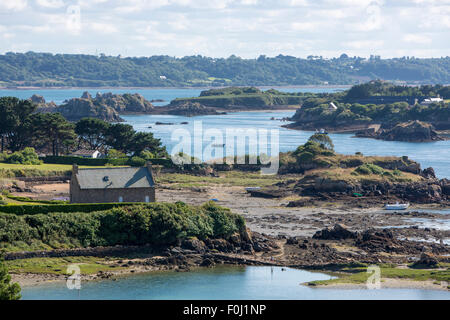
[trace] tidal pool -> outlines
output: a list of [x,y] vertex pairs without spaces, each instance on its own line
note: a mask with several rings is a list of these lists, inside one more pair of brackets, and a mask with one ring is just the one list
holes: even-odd
[[141,274],[119,278],[115,280],[107,280],[82,283],[81,290],[68,290],[65,283],[54,283],[22,288],[23,300],[44,299],[86,300],[105,299],[134,300],[153,299],[186,299],[190,300],[205,299],[211,300],[222,299],[228,300],[259,299],[266,300],[270,299],[299,300],[326,299],[437,299],[450,300],[450,292],[444,291],[409,289],[380,289],[376,290],[360,289],[339,289],[313,288],[301,285],[301,283],[316,280],[330,279],[331,275],[288,268],[272,267],[238,267],[221,266],[210,269],[198,269],[187,273],[171,272],[164,272]]

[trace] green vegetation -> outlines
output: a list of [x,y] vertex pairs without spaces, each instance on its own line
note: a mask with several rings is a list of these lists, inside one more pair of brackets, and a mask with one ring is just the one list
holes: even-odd
[[267,85],[299,85],[328,83],[333,84],[347,84],[357,82],[361,77],[408,81],[417,81],[425,83],[450,83],[450,57],[422,59],[405,57],[389,59],[350,57],[343,54],[340,58],[326,59],[311,56],[305,59],[281,55],[274,57],[261,56],[256,59],[243,59],[234,55],[227,58],[214,58],[199,56],[188,56],[181,58],[165,56],[137,57],[121,57],[68,54],[57,54],[29,52],[25,53],[14,53],[10,52],[0,56],[0,79],[8,85],[29,86],[71,86],[84,87],[139,86],[143,87],[154,86],[160,87],[169,86],[216,86],[233,85],[237,86],[250,85],[258,86]]
[[108,272],[121,270],[125,268],[110,262],[112,261],[106,258],[92,257],[63,257],[61,258],[35,258],[15,260],[6,261],[5,264],[11,273],[29,273],[40,274],[38,273],[61,275],[66,275],[68,265],[78,264],[82,275],[89,275],[96,274],[99,272]]
[[195,103],[199,103],[206,106],[221,108],[228,108],[236,106],[238,107],[242,106],[255,108],[267,106],[285,106],[298,105],[307,98],[315,95],[311,93],[306,93],[302,92],[296,93],[287,93],[275,90],[275,89],[264,91],[254,87],[246,87],[242,88],[238,87],[228,87],[230,88],[216,89],[211,89],[206,91],[202,91],[199,97],[189,98],[178,98],[170,102],[174,105],[184,104],[188,102]]
[[211,203],[207,203],[199,207],[189,206],[180,202],[174,204],[162,203],[155,203],[143,205],[131,205],[104,211],[91,212],[87,214],[82,212],[38,214],[32,215],[20,215],[0,213],[0,246],[9,251],[20,250],[28,250],[124,245],[141,245],[145,244],[162,245],[169,245],[188,237],[196,237],[200,239],[215,238],[221,238],[228,239],[234,232],[243,232],[245,228],[245,221],[241,216],[231,213],[229,209],[223,208]]
[[[133,205],[135,203],[98,203],[76,204],[69,204],[65,202],[57,203],[43,203],[40,201],[34,201],[33,204],[28,203],[24,205],[21,200],[16,200],[17,202],[13,205],[11,204],[0,206],[0,213],[6,213],[18,215],[31,215],[53,213],[73,213],[80,212],[87,213],[108,210],[113,208]],[[15,197],[7,196],[9,200],[10,199],[14,200]]]
[[34,149],[35,148],[27,147],[21,151],[17,151],[9,155],[3,152],[3,156],[0,156],[0,161],[4,161],[6,163],[16,164],[31,165],[38,165],[42,164],[42,162],[39,158]]
[[450,97],[450,86],[435,85],[409,86],[399,86],[388,82],[378,81],[373,81],[355,86],[348,90],[345,96],[346,100],[366,98],[374,96],[407,96],[422,97],[435,96],[439,95],[445,98]]
[[[401,268],[397,267],[394,265],[378,265],[381,269],[381,279],[386,278],[410,280],[419,281],[434,280],[440,283],[441,281],[448,282],[450,281],[450,269],[448,264],[443,264],[440,269],[423,269]],[[345,265],[336,267],[331,269],[325,269],[328,271],[332,271],[334,275],[339,277],[335,279],[313,281],[306,284],[310,285],[321,285],[344,284],[364,284],[372,273],[367,273],[367,265],[360,264],[357,266],[349,266]]]
[[[74,124],[68,121],[59,113],[45,113],[35,112],[38,106],[29,100],[22,100],[12,97],[0,97],[0,129],[1,147],[0,162],[27,164],[40,164],[34,149],[47,153],[50,149],[54,160],[62,153],[67,154],[74,150],[82,148],[99,149],[105,153],[110,149],[114,149],[119,152],[133,156],[139,156],[144,159],[153,158],[168,158],[167,150],[161,144],[160,139],[155,139],[152,133],[136,132],[131,125],[119,123],[111,124],[98,119],[84,118]],[[15,153],[9,155],[3,152],[7,149]],[[90,165],[86,159],[83,164]],[[102,161],[95,159],[90,162]],[[79,163],[83,161],[78,158]]]
[[10,194],[6,194],[5,196],[8,200],[9,199],[19,202],[42,204],[64,204],[68,203],[66,201],[56,200],[41,200],[33,199],[28,197],[14,196]]
[[299,173],[304,174],[307,170],[309,175],[316,175],[336,180],[353,181],[375,181],[386,180],[394,182],[408,182],[422,180],[421,176],[413,173],[417,168],[417,163],[405,157],[390,157],[364,156],[360,153],[353,156],[338,154],[333,151],[333,143],[330,137],[325,134],[314,134],[305,144],[300,146],[293,152],[280,153],[280,173]]
[[200,188],[206,185],[219,185],[234,186],[259,187],[268,186],[283,181],[283,177],[275,175],[262,175],[259,173],[252,173],[235,170],[232,171],[222,172],[219,177],[203,176],[198,176],[186,174],[162,174],[156,178],[157,182],[161,184],[170,183],[170,188],[174,189],[194,187]]
[[[17,164],[1,163],[0,161],[0,178],[30,177],[58,176],[70,176],[72,169],[72,165],[56,164],[47,164],[45,163],[41,165],[25,165]],[[97,166],[82,166],[79,168],[94,168]]]
[[20,293],[21,289],[19,285],[16,283],[11,284],[11,277],[8,273],[8,271],[7,267],[4,263],[3,259],[0,255],[0,301],[3,300],[19,300],[21,297]]
[[[427,85],[417,87],[397,86],[381,81],[371,81],[371,82],[353,87],[346,92],[312,97],[304,99],[301,107],[291,119],[298,123],[293,126],[302,125],[313,127],[325,127],[336,128],[340,126],[346,126],[367,125],[371,123],[380,123],[393,125],[402,122],[414,120],[418,120],[446,126],[450,126],[450,124],[443,124],[450,116],[450,104],[444,102],[436,103],[426,106],[414,103],[414,98],[427,97],[434,97],[440,94],[445,97],[448,93],[450,87],[438,85],[432,86]],[[405,97],[385,103],[385,98],[377,101],[376,96]],[[338,109],[329,108],[331,101]],[[359,103],[357,101],[367,101]],[[400,100],[408,100],[408,102]]]

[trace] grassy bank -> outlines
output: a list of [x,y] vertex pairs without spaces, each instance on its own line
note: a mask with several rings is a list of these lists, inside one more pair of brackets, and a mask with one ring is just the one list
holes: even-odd
[[64,257],[62,258],[39,258],[5,261],[5,263],[10,273],[15,274],[24,273],[43,274],[66,275],[68,265],[75,264],[79,265],[81,273],[84,275],[89,275],[96,274],[101,271],[106,272],[116,271],[126,269],[108,258],[90,257]]
[[282,181],[286,178],[276,175],[263,175],[259,173],[244,172],[235,170],[236,171],[221,172],[219,177],[205,176],[197,176],[186,174],[163,174],[157,178],[157,182],[163,184],[170,184],[170,188],[176,188],[201,187],[207,185],[221,185],[232,186],[255,187],[261,187],[271,185]]
[[[57,176],[70,176],[72,169],[72,165],[56,164],[29,165],[18,164],[0,163],[0,178],[32,177]],[[99,166],[79,166],[79,168],[102,168]],[[109,166],[103,166],[106,167],[111,167]]]
[[[442,263],[438,269],[419,269],[408,267],[400,267],[393,265],[378,265],[381,269],[381,279],[397,279],[417,281],[423,281],[432,280],[439,283],[442,281],[450,283],[450,263]],[[335,285],[356,284],[354,285],[364,284],[373,273],[368,273],[366,265],[362,264],[358,266],[339,266],[332,268],[327,268],[323,270],[333,273],[331,274],[339,278],[327,280],[320,280],[306,283],[311,286],[324,286]]]

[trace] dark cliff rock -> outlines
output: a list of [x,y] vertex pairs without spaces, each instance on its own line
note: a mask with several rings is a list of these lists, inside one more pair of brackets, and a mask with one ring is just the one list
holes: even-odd
[[425,122],[417,121],[418,120],[408,122],[400,123],[389,129],[381,129],[377,131],[371,128],[356,133],[356,137],[366,137],[390,141],[420,142],[427,142],[445,140],[445,138],[438,135],[434,128],[431,124]]

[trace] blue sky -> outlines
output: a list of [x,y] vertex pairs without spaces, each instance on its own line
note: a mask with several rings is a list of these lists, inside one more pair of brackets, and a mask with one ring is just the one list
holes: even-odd
[[246,58],[254,58],[260,55],[275,56],[280,54],[304,57],[312,54],[327,57],[338,56],[342,53],[366,57],[373,54],[389,57],[413,56],[420,57],[450,56],[450,0],[276,0],[0,0],[0,53],[33,51],[59,53],[83,53],[87,54],[104,53],[108,55],[145,56],[164,54],[177,57],[197,54],[215,57],[227,57],[233,54]]

